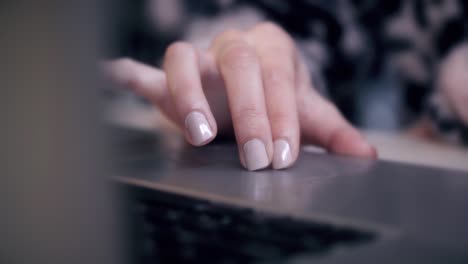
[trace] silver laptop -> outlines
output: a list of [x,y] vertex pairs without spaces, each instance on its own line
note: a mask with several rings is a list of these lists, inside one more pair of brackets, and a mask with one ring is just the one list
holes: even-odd
[[7,263],[342,263],[468,263],[468,176],[465,172],[335,156],[303,150],[297,164],[289,170],[249,172],[239,167],[234,144],[227,142],[215,142],[206,147],[196,148],[174,144],[166,134],[151,133],[123,127],[106,127],[99,117],[99,88],[104,84],[98,81],[95,65],[98,54],[100,27],[104,22],[98,19],[104,11],[96,1],[81,1],[71,4],[7,1],[2,7],[0,13],[8,28],[6,34],[2,34],[1,65],[2,94],[1,98],[2,146],[0,217],[0,263]]

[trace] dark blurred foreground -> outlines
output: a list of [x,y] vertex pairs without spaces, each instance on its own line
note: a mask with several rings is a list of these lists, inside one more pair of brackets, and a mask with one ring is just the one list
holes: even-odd
[[98,37],[105,34],[103,15],[108,9],[101,8],[104,1],[3,1],[0,5],[0,18],[2,29],[0,36],[0,78],[1,82],[0,109],[1,180],[0,185],[0,263],[120,263],[125,259],[119,255],[119,229],[115,228],[120,220],[110,202],[116,199],[108,182],[104,154],[103,130],[97,98],[99,94],[96,61],[102,47]]

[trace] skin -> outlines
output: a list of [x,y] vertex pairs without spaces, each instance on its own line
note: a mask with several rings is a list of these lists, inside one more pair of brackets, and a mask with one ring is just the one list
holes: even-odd
[[105,72],[116,82],[132,89],[152,102],[171,120],[184,130],[184,120],[190,112],[196,111],[204,115],[214,133],[213,137],[200,144],[194,143],[185,131],[186,140],[193,145],[201,146],[209,143],[218,134],[234,133],[239,149],[239,158],[242,165],[247,166],[241,147],[252,138],[260,139],[264,143],[269,161],[273,161],[275,140],[282,139],[290,144],[292,161],[287,167],[292,166],[297,159],[301,142],[313,143],[323,147],[332,153],[362,157],[376,158],[375,148],[370,145],[353,126],[346,121],[334,105],[318,94],[312,85],[307,68],[299,56],[293,41],[289,35],[277,25],[270,23],[261,23],[245,31],[235,30],[227,30],[213,39],[210,47],[206,50],[199,50],[188,43],[178,42],[171,44],[167,49],[162,69],[154,68],[126,58],[104,63]]

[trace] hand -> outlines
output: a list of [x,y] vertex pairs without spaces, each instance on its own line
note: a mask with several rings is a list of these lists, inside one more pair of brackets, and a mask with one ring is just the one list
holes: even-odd
[[166,52],[162,71],[128,59],[119,59],[105,64],[105,71],[117,82],[131,88],[136,92],[152,101],[169,118],[184,129],[186,140],[194,146],[200,146],[210,143],[218,133],[225,134],[234,132],[242,165],[249,170],[257,170],[267,167],[271,162],[275,170],[291,166],[297,159],[299,152],[301,139],[320,145],[334,153],[366,157],[376,157],[376,152],[350,124],[341,116],[336,107],[322,97],[313,89],[306,66],[299,57],[293,41],[282,29],[272,23],[261,23],[246,31],[229,30],[217,36],[207,50],[199,50],[188,43],[177,42],[169,46]]

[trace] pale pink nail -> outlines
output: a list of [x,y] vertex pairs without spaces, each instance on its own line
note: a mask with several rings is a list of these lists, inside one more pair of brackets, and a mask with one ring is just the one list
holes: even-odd
[[251,171],[262,169],[269,165],[269,160],[264,143],[258,139],[252,139],[244,144],[243,148],[244,154],[244,158],[246,165],[247,169]]
[[285,140],[281,139],[275,141],[274,144],[273,166],[274,169],[282,169],[291,166],[293,160],[292,159],[291,149],[290,144]]
[[186,117],[185,122],[185,126],[189,134],[193,144],[197,145],[201,145],[206,142],[212,138],[214,134],[210,127],[210,126],[205,116],[199,112],[193,111]]

